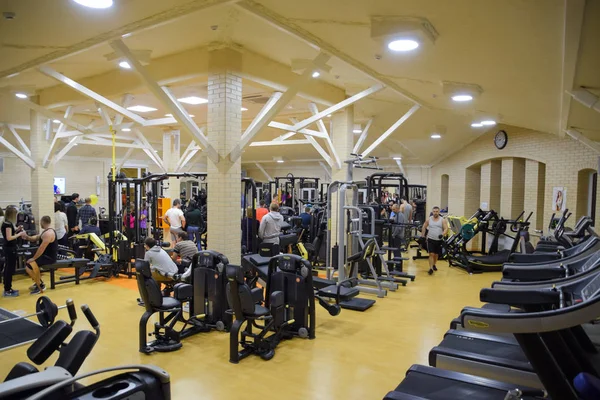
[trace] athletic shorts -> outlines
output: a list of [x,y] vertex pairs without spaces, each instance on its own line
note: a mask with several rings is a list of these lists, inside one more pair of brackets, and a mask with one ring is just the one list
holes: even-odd
[[433,254],[437,254],[441,256],[442,254],[442,249],[443,241],[441,240],[428,239],[430,238],[427,239],[428,253]]
[[[56,260],[53,260],[49,257],[45,255],[41,255],[37,260],[35,260],[39,268],[40,267],[47,265],[51,265],[56,263]],[[29,268],[28,264],[27,267]]]

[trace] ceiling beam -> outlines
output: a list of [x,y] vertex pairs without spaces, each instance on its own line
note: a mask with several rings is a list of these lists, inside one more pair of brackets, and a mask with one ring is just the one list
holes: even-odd
[[6,124],[5,125],[11,132],[17,141],[22,151],[30,157],[31,157],[31,151],[22,139],[16,130],[11,126],[13,125]]
[[218,153],[210,144],[207,138],[190,117],[187,112],[171,94],[169,90],[165,87],[161,87],[149,74],[146,69],[135,56],[122,40],[115,40],[110,43],[111,47],[122,57],[126,59],[153,95],[165,106],[184,129],[194,138],[199,141],[200,145],[204,148],[207,155],[214,163],[218,163],[220,157]]
[[[325,126],[322,119],[317,120],[317,124],[319,131],[325,135],[326,144],[330,155],[335,162],[337,168],[341,168],[342,164],[339,156],[332,142],[330,135]],[[309,108],[312,114],[316,116],[319,112],[316,103],[309,103]]]
[[[292,127],[294,126],[274,121],[272,121],[267,125],[270,127],[288,131],[291,131]],[[309,129],[302,129],[297,132],[306,135],[308,135],[320,138],[325,138],[326,135],[318,131],[313,130]]]
[[140,142],[143,146],[143,150],[146,154],[162,171],[166,173],[167,171],[164,165],[163,161],[156,153],[154,149],[139,129],[135,128],[132,130]]
[[275,141],[284,141],[297,134],[295,133],[297,132],[289,132],[285,134],[278,137],[272,140]]
[[370,119],[367,123],[353,149],[352,153],[355,154],[359,154],[360,149],[368,135],[369,130],[373,122],[373,119]]
[[[87,140],[85,136],[80,138],[78,144],[96,145],[97,146],[112,147],[113,143],[112,141],[98,138],[92,138]],[[145,147],[138,143],[129,143],[115,142],[114,146],[118,148],[131,148],[142,149]]]
[[328,115],[343,109],[349,106],[363,98],[383,90],[385,86],[381,84],[377,84],[357,94],[346,99],[341,102],[326,109],[294,125],[292,131],[297,131],[304,128]]
[[311,136],[305,135],[305,137],[310,143],[317,151],[320,154],[330,167],[334,166],[333,165],[333,161],[330,156],[316,140],[315,138]]
[[59,152],[55,157],[53,157],[50,163],[54,165],[62,159],[73,147],[77,145],[81,137],[82,136],[76,136],[71,139]]
[[[51,161],[54,151],[55,147],[58,142],[62,137],[62,135],[66,128],[65,124],[61,123],[58,128],[58,129],[53,138],[47,152],[44,157],[42,167],[47,168]],[[70,119],[73,115],[74,111],[74,107],[68,106],[66,110],[64,115],[65,119]]]
[[404,167],[403,169],[402,161],[398,159],[395,160],[399,168],[401,173],[404,175],[406,175],[405,172]]
[[327,180],[331,181],[332,177],[330,168],[329,168],[321,161],[319,161],[319,164],[324,170],[325,171]]
[[262,166],[260,163],[256,162],[255,164],[258,169],[263,173],[267,180],[269,182],[273,181],[273,179],[266,171]]
[[589,148],[598,154],[600,154],[600,144],[594,141],[593,141],[585,136],[580,132],[574,129],[569,129],[564,132],[568,135],[568,136],[584,145],[585,146]]
[[196,147],[189,151],[189,152],[184,159],[183,156],[180,160],[180,164],[178,168],[178,169],[175,170],[180,172],[180,171],[187,166],[187,165],[196,155],[201,149],[198,147]]
[[143,126],[145,122],[145,119],[117,104],[89,89],[69,78],[61,74],[47,66],[43,66],[38,69],[43,74],[56,80],[68,86],[74,90],[95,101],[115,111],[116,112],[125,116],[131,120]]
[[398,120],[387,130],[378,138],[361,154],[363,157],[367,157],[372,151],[376,149],[379,144],[380,144],[405,122],[415,112],[421,107],[417,104],[416,104],[410,109]]
[[121,160],[116,168],[116,170],[120,171],[123,167],[125,163],[131,156],[136,149],[132,148],[129,148]]
[[4,137],[0,136],[0,144],[4,145],[8,150],[20,159],[31,168],[33,169],[37,168],[35,163],[30,157],[19,150],[6,140]]
[[297,145],[301,145],[310,144],[309,140],[307,139],[305,140],[290,140],[280,141],[276,140],[268,141],[257,141],[250,143],[249,147],[253,147],[276,146]]
[[73,45],[49,53],[33,59],[19,65],[0,72],[0,78],[4,77],[38,67],[38,66],[63,59],[101,45],[109,41],[134,32],[139,32],[172,22],[189,14],[195,12],[215,6],[231,4],[235,3],[235,0],[192,0],[180,5],[170,6],[164,10],[157,13],[121,26],[109,30],[91,38],[86,39]]
[[253,0],[244,0],[236,3],[238,7],[261,19],[277,29],[293,36],[307,44],[314,49],[325,52],[343,61],[357,70],[378,82],[386,86],[404,98],[423,107],[430,108],[428,104],[413,94],[402,88],[393,81],[379,74],[373,69],[365,64],[343,52],[333,45],[325,41],[296,24]]
[[565,132],[568,128],[568,122],[571,105],[571,97],[567,92],[572,90],[575,82],[575,77],[579,55],[581,33],[585,12],[586,0],[565,0],[564,5],[565,9],[563,25],[562,50],[562,77],[560,99],[560,118],[558,130],[559,137],[563,137]]
[[51,111],[46,108],[34,103],[29,100],[24,99],[14,100],[15,104],[21,104],[52,120],[58,120],[62,123],[74,129],[83,133],[90,133],[89,129],[82,125],[64,117]]

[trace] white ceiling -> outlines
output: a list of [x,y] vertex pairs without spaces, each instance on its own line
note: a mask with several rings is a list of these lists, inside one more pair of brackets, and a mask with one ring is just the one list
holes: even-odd
[[[600,2],[588,0],[577,60],[563,60],[564,0],[432,0],[425,2],[402,0],[302,0],[245,0],[246,4],[258,4],[279,15],[282,23],[302,29],[374,71],[381,79],[388,79],[426,104],[374,151],[374,155],[402,154],[407,164],[429,164],[451,151],[455,151],[485,131],[471,128],[470,123],[485,116],[495,119],[508,128],[514,126],[559,134],[564,62],[576,63],[574,85],[599,90],[600,53],[598,49]],[[258,54],[289,68],[292,59],[313,59],[318,53],[315,48],[234,5],[229,4],[203,9],[205,5],[219,0],[115,0],[115,5],[109,10],[87,10],[69,0],[1,0],[0,11],[14,11],[17,17],[12,21],[0,20],[0,77],[25,68],[18,76],[0,78],[0,121],[28,126],[29,111],[15,102],[12,93],[17,89],[42,90],[54,87],[58,83],[33,69],[39,60],[71,78],[93,82],[100,94],[106,79],[130,80],[132,72],[118,69],[103,57],[113,51],[106,41],[127,33],[133,34],[123,39],[130,49],[152,51],[152,64],[175,57],[188,49],[204,48],[215,42],[233,43],[248,52]],[[410,53],[394,54],[370,35],[370,17],[374,15],[418,16],[428,19],[440,35],[434,44],[427,44]],[[364,125],[371,117],[374,122],[363,149],[407,111],[413,104],[389,88],[355,104],[355,122]],[[374,84],[376,80],[333,56],[328,63],[332,69],[310,85],[326,94],[339,88],[350,96]],[[275,153],[290,159],[320,159],[318,153],[309,145],[270,147],[249,147],[243,154],[243,161],[271,159]],[[567,123],[594,140],[600,140],[600,114],[572,101]],[[443,80],[479,85],[484,92],[470,104],[454,104],[443,91]],[[176,96],[191,93],[206,95],[206,75],[200,75],[171,84]],[[304,118],[309,116],[307,100],[298,96],[276,119],[289,124],[289,117]],[[155,106],[159,110],[150,117],[159,119],[167,112],[140,82],[132,92],[136,103]],[[94,108],[93,103],[75,95],[71,104],[78,104],[78,122],[86,123],[99,116],[81,110]],[[244,78],[244,96],[260,94],[268,97],[273,89]],[[199,126],[206,124],[206,105],[186,106]],[[244,128],[260,110],[260,105],[244,102]],[[285,132],[268,128],[254,140],[269,140]],[[161,130],[154,128],[143,132],[160,147]],[[117,103],[125,92],[104,94]],[[108,149],[93,146],[89,154],[108,153]],[[434,141],[428,137],[434,132],[442,132],[442,140]],[[72,152],[86,154],[82,145]]]

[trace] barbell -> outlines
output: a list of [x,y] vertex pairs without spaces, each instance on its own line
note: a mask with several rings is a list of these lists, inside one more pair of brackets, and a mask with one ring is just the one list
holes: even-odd
[[36,304],[36,311],[35,313],[6,320],[0,321],[0,325],[32,317],[37,316],[39,322],[42,327],[47,328],[53,324],[58,313],[59,309],[69,308],[74,310],[74,303],[72,299],[68,299],[65,306],[58,306],[45,296],[38,297]]

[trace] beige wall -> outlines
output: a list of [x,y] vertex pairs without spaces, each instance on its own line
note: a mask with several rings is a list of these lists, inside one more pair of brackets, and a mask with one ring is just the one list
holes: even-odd
[[[501,151],[495,148],[493,138],[497,130],[492,130],[466,146],[460,151],[450,156],[432,167],[428,189],[428,204],[439,203],[441,198],[441,175],[446,174],[450,175],[449,192],[449,213],[456,215],[472,215],[475,210],[473,198],[476,184],[470,180],[477,179],[477,168],[480,172],[479,201],[487,201],[491,207],[511,216],[524,208],[527,213],[533,211],[544,215],[535,228],[546,228],[552,212],[551,204],[553,187],[559,186],[567,188],[567,207],[574,213],[570,220],[570,226],[576,222],[575,213],[577,203],[578,183],[578,172],[583,169],[596,169],[598,164],[598,155],[583,145],[569,138],[561,139],[554,135],[531,131],[514,131],[508,130],[509,138],[507,147]],[[535,215],[533,221],[537,222],[540,215]],[[600,215],[598,201],[596,215]],[[496,204],[496,198],[500,198],[500,204]],[[499,180],[502,187],[496,186]]]
[[[100,192],[98,206],[107,207],[107,177],[110,166],[110,162],[101,160],[69,159],[65,158],[59,162],[54,167],[54,177],[66,177],[66,189],[67,193],[78,192],[83,198],[97,192],[96,177],[100,176]],[[4,170],[0,175],[0,206],[5,207],[9,204],[18,204],[22,197],[25,201],[31,201],[31,169],[18,158],[11,156],[3,156],[4,160]]]

